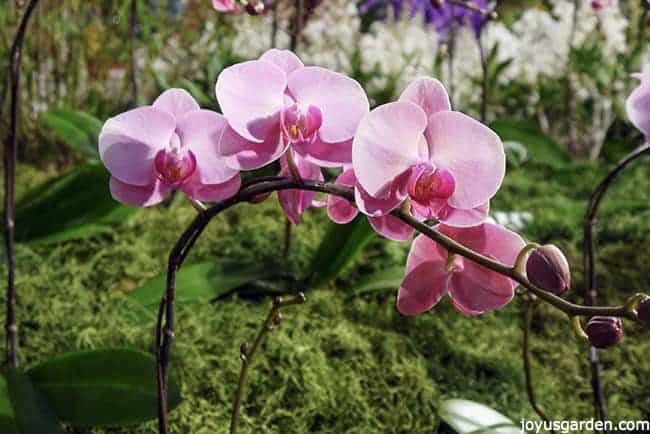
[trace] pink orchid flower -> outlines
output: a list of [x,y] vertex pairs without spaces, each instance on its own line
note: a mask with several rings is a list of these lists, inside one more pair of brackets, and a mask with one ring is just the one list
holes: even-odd
[[[516,282],[506,277],[459,256],[450,257],[445,249],[424,235],[419,235],[413,243],[407,260],[406,275],[398,292],[397,301],[397,308],[403,315],[416,315],[430,310],[445,294],[449,294],[454,307],[465,315],[475,315],[495,310],[503,307],[513,298]],[[471,228],[457,228],[441,225],[437,229],[470,249],[512,267],[519,253],[526,244],[518,234],[490,222]]]
[[226,13],[230,13],[235,12],[239,10],[239,6],[236,0],[212,0],[213,8],[217,11]]
[[240,177],[238,171],[224,165],[217,152],[218,141],[228,124],[224,117],[213,111],[201,110],[198,104],[186,91],[179,89],[170,89],[161,94],[151,106],[144,106],[125,112],[106,121],[99,136],[99,152],[102,161],[111,174],[110,189],[114,199],[129,205],[146,207],[158,204],[176,190],[180,190],[193,199],[204,201],[218,201],[234,195],[240,187]]
[[[405,241],[410,239],[413,233],[413,229],[396,217],[389,215],[385,215],[377,217],[368,217],[370,225],[379,233],[389,239],[396,241]],[[352,221],[358,214],[358,209],[346,199],[333,195],[329,195],[327,201],[327,209],[328,215],[333,222],[340,224],[346,224]],[[355,186],[357,182],[353,169],[347,168],[336,180],[336,184],[351,186]]]
[[[316,199],[316,192],[301,190],[283,190],[278,192],[278,196],[281,207],[288,220],[293,224],[298,225],[301,220],[301,214],[307,209],[311,207],[320,207],[325,205]],[[301,179],[305,179],[323,181],[324,179],[320,167],[306,160],[298,155],[293,156],[297,171]],[[291,176],[291,172],[288,163],[286,154],[280,158],[281,169],[280,176]]]
[[222,140],[220,151],[229,167],[244,170],[259,168],[279,158],[289,147],[306,160],[320,166],[338,166],[351,163],[351,152],[352,140],[361,119],[369,110],[369,102],[359,83],[341,74],[318,67],[307,67],[290,51],[273,49],[268,51],[257,60],[240,63],[225,69],[219,76],[216,85],[216,93],[220,106],[232,129]]
[[592,0],[591,2],[591,6],[594,11],[599,12],[605,9],[617,6],[618,4],[618,0]]
[[634,77],[639,79],[641,82],[639,86],[635,88],[628,98],[626,104],[626,111],[631,122],[646,136],[646,140],[650,140],[650,63],[645,66],[642,73],[634,74]]
[[439,81],[429,78],[419,78],[408,86],[398,101],[380,106],[365,116],[359,126],[353,145],[353,168],[358,181],[355,200],[361,212],[373,217],[387,214],[409,198],[413,215],[421,220],[436,219],[453,226],[468,227],[480,224],[487,217],[490,198],[497,192],[505,174],[505,152],[500,138],[485,125],[459,112],[452,111],[447,93]]

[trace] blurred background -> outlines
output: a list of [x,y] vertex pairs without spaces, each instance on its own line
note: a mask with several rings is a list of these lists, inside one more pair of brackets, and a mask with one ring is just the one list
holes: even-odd
[[[108,192],[108,175],[97,160],[97,133],[107,118],[140,104],[148,104],[167,87],[183,87],[205,108],[219,109],[213,92],[217,75],[226,66],[257,57],[271,47],[286,48],[294,43],[303,62],[337,70],[356,78],[367,91],[373,106],[394,100],[412,79],[423,74],[439,78],[450,91],[454,107],[484,121],[503,137],[509,164],[504,186],[492,202],[492,218],[538,243],[553,242],[568,254],[573,273],[571,300],[583,303],[582,225],[590,193],[613,164],[644,141],[625,116],[625,99],[639,81],[631,76],[650,60],[650,5],[645,1],[595,2],[583,0],[502,1],[497,5],[498,19],[486,21],[466,12],[443,19],[432,14],[429,1],[369,0],[304,0],[299,33],[293,27],[296,14],[293,0],[270,1],[261,15],[217,13],[209,0],[41,1],[29,27],[23,56],[17,183],[17,279],[22,357],[26,366],[45,356],[69,350],[125,346],[149,351],[168,252],[196,211],[178,196],[156,209],[137,210],[116,204]],[[504,310],[474,318],[463,317],[445,300],[429,313],[415,318],[401,317],[393,307],[409,245],[380,239],[362,219],[341,227],[328,222],[325,212],[311,209],[292,231],[288,257],[284,259],[285,219],[274,197],[257,205],[241,205],[216,218],[192,252],[179,285],[179,321],[172,368],[181,381],[184,401],[171,415],[173,432],[196,434],[226,432],[239,366],[239,345],[262,323],[271,295],[304,289],[308,303],[288,311],[284,325],[271,335],[251,375],[242,431],[253,433],[418,433],[449,432],[438,416],[440,403],[449,398],[466,398],[491,406],[515,421],[537,418],[527,400],[521,356],[522,325],[521,300],[516,299]],[[596,224],[598,303],[619,304],[632,294],[649,291],[650,167],[644,158],[624,174],[609,193]],[[590,419],[593,415],[587,347],[573,337],[567,317],[544,305],[534,315],[532,345],[538,399],[553,419]],[[604,389],[611,420],[644,420],[650,417],[650,372],[648,332],[630,323],[624,344],[601,353]],[[25,1],[0,0],[0,90],[6,89],[9,51]],[[153,423],[111,432],[155,433]],[[4,141],[10,120],[5,98],[0,126]]]

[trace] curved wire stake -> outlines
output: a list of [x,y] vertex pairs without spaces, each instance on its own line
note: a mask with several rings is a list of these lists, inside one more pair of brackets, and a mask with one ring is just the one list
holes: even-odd
[[[610,187],[617,178],[632,162],[645,155],[650,153],[650,144],[646,143],[633,151],[621,160],[601,181],[591,195],[584,219],[583,236],[583,256],[585,275],[584,299],[586,305],[591,306],[595,304],[597,299],[595,260],[595,243],[593,231],[600,205]],[[591,384],[593,393],[596,416],[599,420],[605,421],[607,417],[605,400],[600,379],[600,371],[598,350],[591,345],[589,358],[591,374]]]
[[17,330],[16,307],[15,268],[14,243],[15,215],[15,175],[19,119],[18,114],[18,109],[20,94],[20,79],[22,50],[29,21],[39,0],[31,0],[27,7],[19,25],[10,53],[9,72],[11,105],[10,106],[10,127],[4,150],[4,167],[5,171],[4,186],[4,221],[5,243],[8,270],[7,275],[6,308],[6,361],[10,368],[17,368]]

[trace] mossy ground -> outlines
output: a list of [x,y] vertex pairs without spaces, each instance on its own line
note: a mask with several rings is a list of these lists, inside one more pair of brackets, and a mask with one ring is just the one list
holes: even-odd
[[[324,288],[307,292],[308,304],[286,309],[284,324],[270,335],[252,369],[241,431],[245,433],[429,433],[438,431],[437,405],[447,397],[463,397],[493,406],[515,420],[536,418],[527,401],[521,358],[522,325],[519,299],[501,311],[474,318],[463,317],[445,301],[428,314],[413,318],[401,317],[394,309],[395,291],[355,298],[347,296],[358,278],[370,271],[404,263],[409,245],[375,239],[337,281]],[[144,210],[111,233],[82,241],[46,246],[20,246],[17,250],[21,361],[27,367],[50,355],[72,350],[124,346],[151,351],[153,324],[133,328],[119,315],[116,308],[132,289],[164,270],[167,252],[195,212],[187,203],[177,202],[170,206]],[[226,432],[239,366],[239,345],[246,339],[251,339],[267,313],[270,299],[232,297],[192,308],[180,315],[171,369],[182,381],[184,401],[172,414],[173,432],[195,434]],[[574,288],[582,288],[582,272],[580,246],[582,216],[590,190],[606,169],[585,165],[554,169],[531,164],[509,171],[503,188],[492,205],[494,210],[532,212],[535,219],[523,233],[531,240],[557,243],[567,252],[574,271]],[[598,222],[600,302],[617,304],[632,294],[650,288],[648,269],[650,230],[650,167],[647,160],[624,175],[611,192]],[[197,244],[188,261],[228,258],[259,261],[300,276],[315,251],[327,220],[322,211],[308,211],[303,224],[295,229],[290,261],[287,265],[280,256],[284,222],[275,197],[257,206],[243,205],[216,219]],[[538,397],[553,419],[587,419],[593,417],[586,346],[572,337],[568,321],[563,314],[544,305],[535,315],[532,348]],[[604,385],[611,419],[647,419],[650,413],[650,372],[648,332],[637,325],[627,324],[625,343],[602,353]],[[45,178],[45,171],[19,167],[21,191]],[[114,431],[118,433],[156,433],[154,422],[142,426]]]

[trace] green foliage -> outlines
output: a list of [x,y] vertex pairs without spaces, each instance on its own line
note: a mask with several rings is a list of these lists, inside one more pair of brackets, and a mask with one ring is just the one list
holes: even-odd
[[5,369],[0,381],[5,382],[4,387],[0,386],[0,394],[4,390],[8,395],[12,409],[7,405],[7,396],[0,399],[3,404],[3,413],[8,416],[0,420],[0,428],[9,433],[24,434],[63,434],[60,424],[46,397],[36,389],[30,378],[17,370]]
[[517,142],[523,144],[527,150],[530,158],[537,162],[544,163],[554,166],[558,166],[564,164],[569,160],[568,156],[560,146],[550,138],[546,136],[534,125],[530,123],[514,121],[501,120],[493,122],[490,126],[504,141],[508,141]]
[[49,180],[27,192],[16,206],[16,240],[20,242],[40,243],[45,244],[89,237],[109,230],[122,223],[138,209],[120,205],[111,197],[108,186],[110,176],[103,166],[98,162],[84,164],[53,180]]
[[[176,304],[179,309],[187,308],[196,303],[205,303],[216,298],[222,297],[245,284],[271,276],[274,271],[260,264],[246,264],[223,261],[208,261],[183,266],[177,274],[176,282],[177,292]],[[165,291],[167,276],[165,272],[149,280],[143,285],[130,293],[124,306],[123,314],[128,317],[132,317],[134,324],[147,324],[155,321],[161,298]]]
[[376,234],[364,215],[359,215],[355,220],[350,223],[343,225],[339,225],[335,223],[330,223],[329,228],[325,234],[311,264],[309,276],[311,286],[318,286],[336,277],[343,269],[347,265],[351,262]]
[[[157,418],[157,383],[154,357],[148,354],[126,349],[112,349],[70,353],[65,354],[49,359],[30,369],[28,374],[34,385],[47,396],[53,408],[61,419],[75,426],[106,427],[125,427]],[[180,390],[172,377],[168,384],[168,404],[170,411],[180,403]],[[43,430],[38,433],[51,432],[53,431]]]
[[[514,420],[537,418],[527,402],[520,355],[521,329],[518,299],[498,313],[469,318],[459,314],[445,299],[429,314],[406,319],[395,312],[395,289],[365,292],[359,297],[350,295],[375,273],[403,267],[409,244],[390,242],[375,236],[327,288],[307,292],[307,304],[288,310],[284,323],[270,335],[251,372],[249,393],[244,410],[242,433],[433,433],[439,429],[438,407],[447,399],[459,398],[482,402]],[[31,367],[55,353],[113,347],[152,348],[152,324],[138,325],[123,315],[123,307],[133,291],[164,271],[170,247],[197,212],[184,201],[140,212],[105,236],[49,245],[25,244],[17,246],[18,314],[26,339],[21,342],[22,365]],[[240,343],[253,337],[268,311],[269,298],[245,299],[234,294],[214,303],[198,302],[179,312],[172,357],[172,373],[177,374],[185,399],[171,415],[172,431],[197,434],[226,432],[238,372]],[[573,270],[574,289],[568,297],[581,303],[582,274],[580,249],[582,216],[591,187],[603,176],[608,167],[572,163],[556,168],[529,160],[508,172],[503,187],[493,202],[494,211],[530,211],[535,219],[523,232],[529,240],[557,243],[567,254]],[[329,223],[321,211],[310,210],[295,231],[289,261],[279,255],[285,221],[273,196],[259,205],[244,204],[216,218],[198,241],[187,263],[255,262],[284,274],[308,277],[310,266]],[[605,201],[597,226],[599,301],[614,304],[649,286],[646,247],[650,242],[650,189],[644,188],[650,175],[650,167],[645,159],[634,166],[616,183]],[[565,316],[544,305],[534,318],[532,342],[536,384],[541,403],[554,419],[586,419],[592,417],[587,348],[573,338]],[[603,375],[612,420],[642,420],[650,406],[650,376],[648,331],[626,322],[626,341],[614,349],[600,353],[604,363]],[[40,172],[21,165],[18,186],[30,186],[44,177]],[[155,421],[135,427],[111,430],[112,434],[150,434],[156,430]],[[105,434],[109,431],[97,428],[92,434]],[[0,279],[0,303],[4,292]]]
[[41,123],[44,128],[60,141],[71,148],[72,150],[89,159],[94,160],[99,160],[98,145],[98,138],[102,125],[101,121],[89,114],[84,112],[59,108],[54,108],[41,115]]

